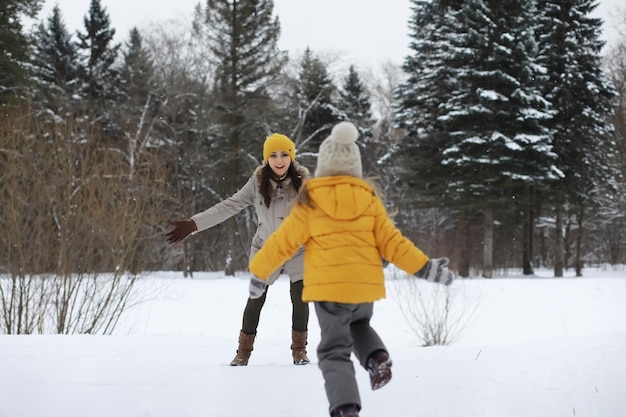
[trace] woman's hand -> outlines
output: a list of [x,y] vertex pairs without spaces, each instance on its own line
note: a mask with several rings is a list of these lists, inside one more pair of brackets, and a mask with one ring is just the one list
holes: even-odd
[[166,233],[165,237],[168,243],[175,244],[181,242],[190,235],[197,233],[197,227],[194,221],[189,219],[190,220],[180,220],[170,221],[171,226],[172,225],[176,227],[174,229]]

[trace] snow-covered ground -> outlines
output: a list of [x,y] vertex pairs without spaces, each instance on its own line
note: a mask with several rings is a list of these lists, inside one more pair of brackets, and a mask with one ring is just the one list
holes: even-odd
[[[184,279],[179,273],[163,272],[148,275],[138,286],[144,301],[125,314],[114,336],[0,336],[0,417],[278,417],[282,416],[317,417],[328,415],[321,373],[316,365],[315,348],[319,340],[318,322],[311,308],[309,354],[314,364],[307,366],[292,366],[290,352],[290,306],[287,277],[281,277],[269,292],[249,367],[236,368],[227,365],[234,355],[248,286],[248,274],[226,277],[220,273],[196,273],[193,279]],[[626,267],[617,270],[585,269],[583,278],[548,278],[550,271],[539,271],[536,278],[524,278],[511,273],[507,278],[458,280],[451,287],[453,321],[460,325],[454,342],[447,346],[423,347],[405,317],[412,317],[408,309],[419,294],[428,303],[446,294],[436,285],[423,282],[418,286],[389,274],[387,299],[376,303],[373,325],[386,343],[394,361],[392,382],[379,391],[370,392],[367,373],[356,365],[363,406],[361,417],[421,416],[442,417],[623,417],[626,412]]]

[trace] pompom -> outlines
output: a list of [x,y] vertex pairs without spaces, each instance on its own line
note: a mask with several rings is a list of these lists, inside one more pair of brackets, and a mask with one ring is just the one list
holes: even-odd
[[332,128],[331,134],[332,140],[336,141],[337,143],[348,144],[356,142],[359,136],[359,133],[355,125],[349,122],[341,122]]
[[319,148],[317,166],[315,173],[315,177],[345,175],[350,175],[355,177],[362,178],[362,168],[360,151],[356,141],[359,137],[359,133],[355,125],[349,122],[340,122],[332,128],[331,133],[321,144]]

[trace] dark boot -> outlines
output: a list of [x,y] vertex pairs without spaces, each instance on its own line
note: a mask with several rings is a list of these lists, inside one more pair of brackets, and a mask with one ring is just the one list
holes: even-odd
[[391,371],[392,361],[386,351],[382,350],[377,350],[369,357],[366,364],[366,368],[370,375],[370,381],[372,390],[376,390],[386,385],[390,380],[392,376]]
[[344,405],[339,407],[332,411],[331,416],[332,417],[359,417],[358,413],[359,409],[359,407],[353,404],[349,404],[351,405]]
[[293,363],[296,365],[305,365],[311,363],[307,355],[306,348],[308,332],[307,331],[301,332],[292,330],[292,342],[291,347],[292,351]]
[[230,363],[231,366],[246,366],[250,357],[252,351],[255,338],[256,335],[254,334],[249,335],[240,330],[239,339],[239,343],[236,356]]

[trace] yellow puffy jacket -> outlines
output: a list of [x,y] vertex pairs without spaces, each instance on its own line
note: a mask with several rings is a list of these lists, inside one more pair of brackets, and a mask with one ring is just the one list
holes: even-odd
[[415,273],[425,265],[429,258],[398,230],[388,216],[380,199],[374,195],[372,187],[360,178],[349,176],[330,176],[312,179],[305,183],[311,205],[297,204],[281,225],[267,240],[262,248],[252,259],[249,266],[250,272],[261,279],[265,279],[296,252],[301,246],[305,244],[304,265],[304,283],[303,298],[304,302],[323,301],[355,304],[374,301],[386,297],[381,257],[385,258],[409,274]]

